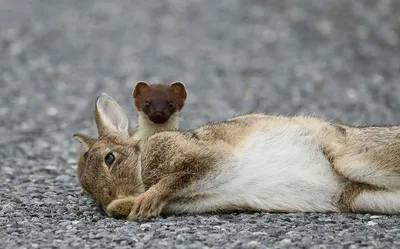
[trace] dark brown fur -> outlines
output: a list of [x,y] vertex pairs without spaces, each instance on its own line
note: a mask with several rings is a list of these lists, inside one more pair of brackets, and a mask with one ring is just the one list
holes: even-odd
[[[179,82],[175,82],[171,84],[149,84],[143,81],[137,83],[133,93],[134,103],[139,113],[143,113],[148,116],[149,120],[157,124],[162,124],[166,122],[175,112],[179,112],[184,106],[187,96],[187,92],[183,83]],[[147,102],[148,106],[145,106]]]

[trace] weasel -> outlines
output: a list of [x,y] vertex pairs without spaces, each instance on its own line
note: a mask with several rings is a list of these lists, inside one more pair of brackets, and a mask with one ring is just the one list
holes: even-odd
[[175,130],[179,129],[180,125],[180,113],[185,103],[187,96],[187,91],[185,85],[181,82],[177,81],[170,84],[149,84],[143,81],[140,81],[136,83],[133,93],[134,104],[136,108],[137,112],[136,131],[131,135],[134,140],[141,140],[146,139],[157,132]]

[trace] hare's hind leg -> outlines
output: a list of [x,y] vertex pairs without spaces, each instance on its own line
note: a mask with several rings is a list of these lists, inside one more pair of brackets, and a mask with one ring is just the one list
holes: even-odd
[[[400,127],[366,127],[362,128],[352,127],[344,127],[343,140],[337,150],[328,151],[331,155],[333,168],[341,175],[356,182],[360,182],[388,189],[400,189]],[[324,142],[329,145],[328,141]]]
[[353,181],[357,182],[364,183],[383,188],[390,189],[400,189],[400,163],[398,167],[393,163],[386,160],[387,159],[377,160],[373,160],[369,159],[367,155],[361,153],[356,155],[352,154],[339,157],[333,160],[333,168],[341,175]]
[[361,212],[381,214],[400,214],[400,190],[387,191],[383,190],[379,190],[375,191],[364,191],[358,194],[352,201],[350,205],[353,212]]

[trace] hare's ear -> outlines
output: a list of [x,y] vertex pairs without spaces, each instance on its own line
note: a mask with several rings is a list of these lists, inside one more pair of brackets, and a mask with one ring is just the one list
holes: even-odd
[[178,95],[181,100],[185,101],[187,97],[187,91],[185,86],[184,83],[183,83],[179,81],[175,81],[177,82],[173,82],[170,86],[170,89],[175,93]]
[[88,151],[96,141],[97,139],[95,137],[87,136],[89,135],[79,134],[74,134],[73,137],[82,145],[86,152],[87,151]]
[[119,104],[106,93],[101,93],[96,101],[95,112],[95,118],[99,135],[100,136],[107,134],[124,135],[129,135],[128,128],[128,119],[125,113]]
[[150,89],[150,85],[146,82],[144,81],[140,81],[136,83],[133,93],[133,97],[136,98],[141,95],[147,90]]

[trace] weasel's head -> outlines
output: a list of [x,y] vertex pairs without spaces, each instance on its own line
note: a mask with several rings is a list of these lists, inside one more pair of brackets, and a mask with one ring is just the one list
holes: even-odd
[[149,120],[156,124],[162,124],[168,121],[171,116],[175,113],[180,111],[183,107],[185,103],[187,96],[187,92],[185,86],[182,82],[175,82],[171,84],[149,84],[145,82],[141,81],[136,83],[133,93],[134,102],[137,109],[141,112],[147,115]]

